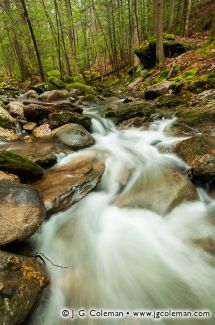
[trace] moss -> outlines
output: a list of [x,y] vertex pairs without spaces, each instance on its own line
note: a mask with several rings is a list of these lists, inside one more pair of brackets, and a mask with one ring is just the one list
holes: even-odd
[[44,170],[39,165],[28,159],[15,154],[10,151],[5,151],[0,152],[0,168],[1,170],[13,173],[19,176],[22,180],[38,178],[44,175]]
[[33,84],[32,89],[38,92],[38,94],[42,94],[43,92],[52,90],[56,90],[57,88],[54,84],[48,83],[40,83],[35,85],[34,86]]
[[85,101],[91,102],[95,102],[97,100],[95,96],[96,95],[90,94],[88,94],[84,96],[82,100]]
[[60,71],[58,70],[50,70],[52,71],[48,71],[47,74],[48,77],[55,77],[59,79],[60,79],[61,75]]
[[49,78],[48,76],[48,81],[59,89],[61,89],[65,87],[65,84],[59,79],[55,77],[51,76]]
[[67,83],[73,83],[74,82],[74,78],[73,77],[68,75],[69,76],[65,76],[64,78],[64,82]]
[[74,76],[74,83],[77,83],[86,84],[86,83],[82,75],[81,74],[77,74],[79,75]]
[[69,90],[75,89],[79,89],[84,96],[86,94],[89,93],[95,94],[95,92],[92,87],[86,85],[81,83],[75,82],[67,85],[66,84],[66,89]]
[[91,70],[84,71],[84,76],[86,80],[95,79],[93,78],[99,77],[99,74],[93,69],[89,69]]
[[214,42],[210,43],[211,42],[207,42],[202,48],[197,51],[200,52],[202,56],[206,58],[207,57],[211,55],[212,51],[214,48]]
[[[134,52],[139,58],[143,66],[148,69],[154,67],[156,64],[156,37],[152,37],[149,41],[146,41],[142,43],[142,44],[135,48]],[[175,39],[174,35],[170,34],[164,34],[164,38],[163,40],[165,57],[174,57],[183,53],[189,50],[193,49],[193,47],[189,44],[184,43],[180,42]]]
[[0,82],[0,88],[4,88],[7,84],[4,82]]

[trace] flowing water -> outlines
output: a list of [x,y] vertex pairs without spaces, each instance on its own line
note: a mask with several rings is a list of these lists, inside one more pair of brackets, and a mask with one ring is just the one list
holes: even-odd
[[[195,244],[196,240],[203,238],[215,239],[213,220],[215,204],[203,191],[199,189],[199,200],[192,202],[183,202],[168,214],[164,216],[146,209],[140,209],[135,203],[135,196],[141,187],[145,191],[156,187],[160,179],[173,169],[183,169],[188,166],[169,151],[169,147],[182,139],[165,135],[165,130],[174,120],[165,120],[154,123],[146,130],[132,129],[118,131],[112,122],[99,117],[95,112],[91,112],[96,143],[93,147],[68,156],[59,162],[63,164],[77,155],[81,155],[90,150],[96,151],[97,155],[106,159],[105,173],[95,191],[90,194],[66,211],[52,216],[43,226],[35,241],[36,248],[57,264],[66,268],[60,268],[47,263],[51,278],[51,293],[45,305],[34,318],[34,324],[58,325],[66,321],[59,317],[62,308],[117,310],[131,311],[138,310],[209,310],[213,312],[215,308],[215,277],[214,258]],[[154,319],[136,319],[129,316],[124,318],[106,319],[85,318],[73,320],[75,324],[123,324],[153,324],[158,321]],[[160,319],[158,324],[215,324],[215,319]],[[129,208],[115,206],[114,201],[120,193],[125,194],[135,204]]]

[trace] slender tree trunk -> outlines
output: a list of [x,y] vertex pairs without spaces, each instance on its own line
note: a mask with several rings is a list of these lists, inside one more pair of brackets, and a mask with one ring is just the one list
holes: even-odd
[[159,65],[162,61],[163,61],[164,57],[163,34],[163,0],[154,0],[154,21],[156,33],[156,60]]
[[38,63],[40,74],[42,80],[45,81],[45,75],[42,63],[40,54],[37,43],[34,32],[33,28],[28,12],[26,5],[25,0],[20,0],[23,8],[24,16],[26,18],[28,25],[31,36],[33,42],[36,55]]
[[215,11],[212,16],[211,26],[210,35],[210,41],[215,41]]
[[183,27],[182,34],[183,36],[188,37],[189,33],[189,20],[191,8],[191,0],[184,0],[183,15]]
[[175,4],[175,0],[170,0],[169,15],[168,30],[169,33],[171,33],[173,29],[173,24],[174,14]]

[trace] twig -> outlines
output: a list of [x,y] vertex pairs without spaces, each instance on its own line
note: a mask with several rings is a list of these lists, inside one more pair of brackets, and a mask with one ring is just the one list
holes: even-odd
[[42,253],[41,252],[37,253],[37,252],[33,255],[32,256],[32,257],[37,258],[38,258],[45,264],[46,264],[45,260],[49,261],[52,265],[56,267],[66,269],[64,268],[68,268],[70,267],[58,265],[54,263],[47,257]]

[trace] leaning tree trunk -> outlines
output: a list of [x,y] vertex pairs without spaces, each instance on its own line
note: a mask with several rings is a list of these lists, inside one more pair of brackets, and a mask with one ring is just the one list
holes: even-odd
[[163,34],[163,0],[154,0],[153,6],[154,10],[154,22],[156,34],[156,60],[159,65],[162,61],[163,61],[164,57]]
[[45,75],[42,63],[40,54],[37,43],[34,32],[33,28],[28,12],[26,5],[25,0],[20,0],[23,8],[24,16],[26,18],[28,25],[31,36],[33,43],[37,59],[40,73],[41,78],[44,82],[45,78]]
[[183,27],[182,34],[183,36],[188,37],[189,33],[189,20],[191,8],[191,0],[184,0],[183,17]]

